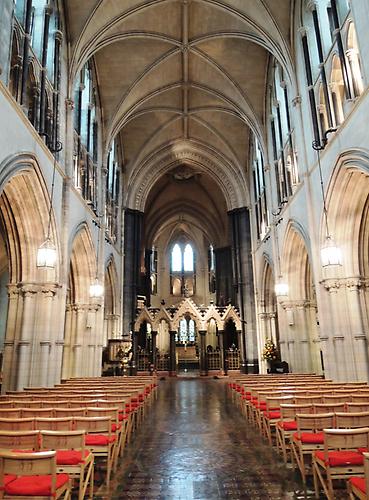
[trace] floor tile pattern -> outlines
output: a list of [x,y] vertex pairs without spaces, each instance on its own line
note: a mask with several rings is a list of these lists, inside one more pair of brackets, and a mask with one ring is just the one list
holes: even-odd
[[112,482],[111,490],[107,493],[102,486],[97,492],[96,499],[134,499],[181,500],[250,499],[254,500],[303,498],[297,492],[301,487],[294,473],[283,465],[278,455],[263,442],[254,428],[248,426],[227,396],[225,380],[187,378],[169,379],[160,382],[158,399],[137,435],[127,449]]

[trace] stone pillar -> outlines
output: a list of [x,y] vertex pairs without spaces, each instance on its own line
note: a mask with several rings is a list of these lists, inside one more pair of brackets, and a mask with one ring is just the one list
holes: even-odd
[[177,375],[176,366],[176,341],[175,339],[176,335],[176,331],[171,331],[169,332],[170,338],[170,359],[169,376],[174,377]]
[[226,375],[227,371],[225,355],[224,348],[224,331],[219,329],[218,334],[219,343],[220,355],[220,371],[221,375]]
[[54,379],[54,384],[60,383],[61,380],[62,370],[61,371],[63,354],[64,341],[65,340],[61,339],[55,341],[54,350],[55,354],[54,358],[55,362]]
[[20,341],[18,345],[18,377],[16,390],[21,391],[24,387],[28,386],[28,385],[30,358],[31,357],[30,352],[31,350],[30,341]]
[[151,362],[153,371],[156,372],[157,370],[157,354],[156,350],[157,344],[157,331],[152,331],[152,345]]
[[34,332],[35,308],[35,299],[37,290],[31,286],[25,285],[22,290],[23,298],[23,311],[19,347],[18,369],[17,386],[17,390],[22,390],[24,387],[29,385],[29,381],[32,355],[31,342],[33,340]]
[[138,360],[138,332],[134,331],[132,334],[132,349],[131,370],[131,375],[135,375],[137,374]]
[[350,321],[350,328],[353,339],[353,346],[355,361],[355,369],[356,379],[359,381],[369,381],[369,366],[367,340],[365,331],[361,301],[361,289],[362,283],[358,280],[352,280],[347,283],[347,291],[349,307]]
[[51,345],[51,341],[45,340],[40,342],[40,356],[38,372],[39,377],[39,385],[44,386],[51,386],[53,381],[49,378],[49,361]]
[[206,348],[206,334],[207,332],[203,330],[199,330],[200,340],[200,376],[206,376],[208,373],[207,369]]

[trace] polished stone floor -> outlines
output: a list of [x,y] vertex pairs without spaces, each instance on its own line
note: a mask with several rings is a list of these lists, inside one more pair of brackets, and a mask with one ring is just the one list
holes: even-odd
[[253,428],[248,427],[227,396],[225,380],[220,380],[185,377],[176,379],[167,379],[160,382],[158,400],[125,454],[113,479],[110,493],[101,488],[95,498],[114,499],[162,499],[175,500],[250,499],[254,500],[299,498],[296,492],[301,488],[293,472],[284,467],[278,455],[263,442]]

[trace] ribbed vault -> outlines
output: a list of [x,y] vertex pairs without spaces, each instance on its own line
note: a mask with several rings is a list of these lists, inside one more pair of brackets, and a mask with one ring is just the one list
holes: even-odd
[[[212,162],[222,169],[222,176],[235,183],[231,191],[237,191],[237,182],[243,181],[247,167],[250,128],[256,133],[262,144],[264,136],[266,76],[270,53],[278,59],[288,80],[290,72],[290,36],[291,0],[254,0],[250,2],[239,0],[128,0],[121,2],[110,0],[67,0],[66,5],[72,56],[71,81],[85,62],[93,56],[99,84],[99,91],[103,115],[103,135],[106,148],[117,134],[123,147],[126,178],[131,188],[139,181],[137,170],[146,175],[144,166],[162,160],[163,150],[167,151],[181,143],[189,153],[202,150],[208,158],[211,150]],[[227,204],[228,210],[248,203],[247,183],[241,182],[245,192],[230,195]],[[127,201],[127,206],[141,209],[147,197],[137,202],[137,191]],[[152,178],[151,188],[158,179]],[[201,170],[201,161],[195,167]]]

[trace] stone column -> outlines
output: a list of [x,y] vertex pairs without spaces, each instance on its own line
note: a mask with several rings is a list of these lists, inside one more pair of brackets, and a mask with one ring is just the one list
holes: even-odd
[[177,376],[176,365],[176,341],[175,339],[176,335],[176,331],[171,331],[169,332],[170,338],[170,359],[169,376],[173,377]]
[[[51,342],[46,340],[40,342],[40,351],[39,370],[38,368],[39,375],[38,379],[41,386],[51,386],[53,381],[49,378],[49,358],[50,354]],[[52,361],[55,363],[55,360]]]
[[152,345],[151,362],[153,371],[156,372],[157,370],[157,354],[156,350],[157,344],[157,331],[152,331]]
[[219,343],[220,355],[220,371],[221,375],[226,375],[227,371],[225,355],[224,348],[224,331],[219,329],[218,334]]
[[200,376],[206,376],[208,373],[207,369],[206,348],[206,334],[207,332],[203,330],[199,330],[200,340]]
[[353,342],[353,347],[355,363],[354,366],[357,381],[369,381],[369,365],[367,343],[363,317],[363,313],[360,296],[362,283],[358,280],[351,280],[347,282],[347,293],[348,297],[351,333]]
[[138,332],[134,331],[132,334],[132,350],[131,371],[131,375],[135,375],[137,374],[138,360]]
[[22,290],[23,298],[23,309],[22,322],[19,346],[18,371],[17,384],[17,390],[22,390],[24,387],[29,385],[29,381],[32,355],[32,347],[31,343],[33,339],[34,333],[35,305],[35,299],[37,292],[37,290],[31,286],[25,285]]

